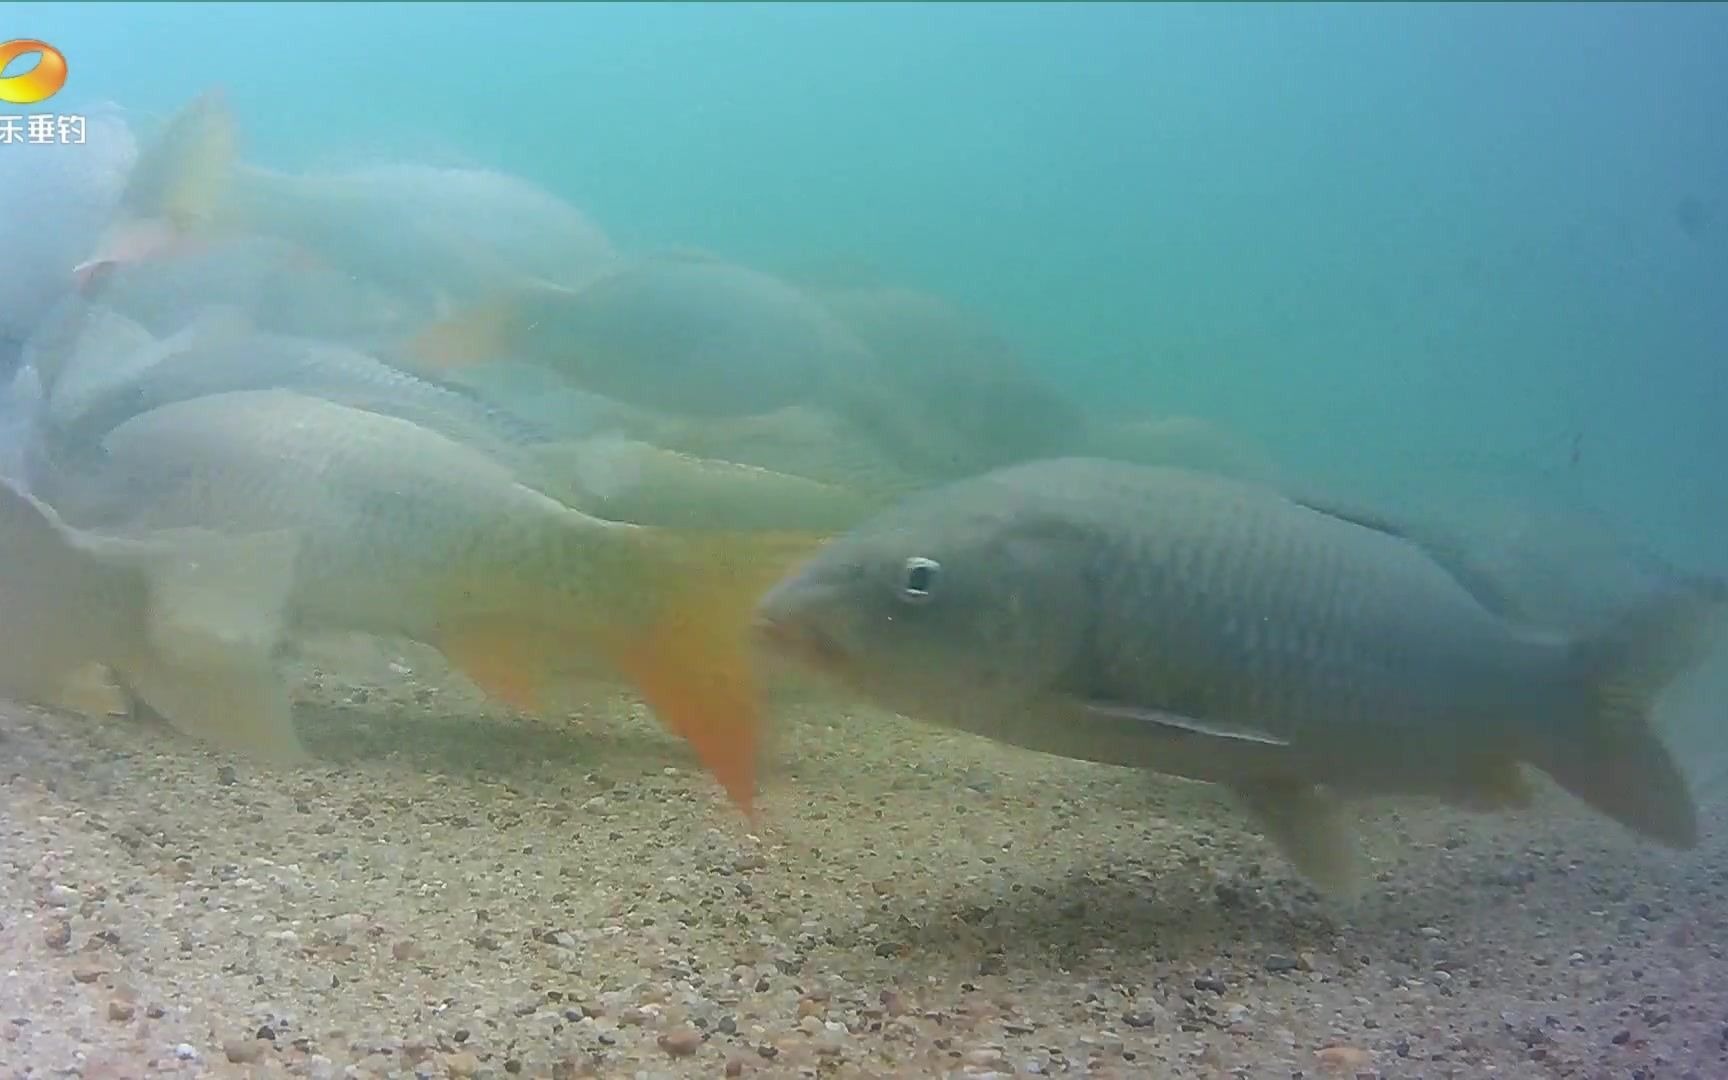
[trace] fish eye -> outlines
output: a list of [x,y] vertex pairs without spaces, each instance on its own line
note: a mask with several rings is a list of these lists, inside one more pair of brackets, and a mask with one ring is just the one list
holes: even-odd
[[903,601],[914,604],[927,602],[931,596],[931,590],[940,569],[940,564],[934,560],[917,556],[906,559],[899,595]]

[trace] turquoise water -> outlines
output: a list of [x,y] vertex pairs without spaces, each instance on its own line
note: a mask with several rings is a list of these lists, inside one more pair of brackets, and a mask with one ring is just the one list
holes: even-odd
[[1722,470],[1728,263],[1728,10],[1708,5],[459,5],[41,5],[11,7],[4,33],[52,40],[71,60],[65,103],[106,98],[164,115],[207,86],[224,85],[242,122],[248,159],[289,168],[396,157],[494,166],[535,180],[580,205],[625,245],[689,244],[770,269],[849,260],[979,308],[1080,400],[1126,411],[1200,415],[1227,425],[1296,466],[1382,486],[1462,464],[1518,473],[1609,509],[1674,556],[1717,562],[1728,506]]

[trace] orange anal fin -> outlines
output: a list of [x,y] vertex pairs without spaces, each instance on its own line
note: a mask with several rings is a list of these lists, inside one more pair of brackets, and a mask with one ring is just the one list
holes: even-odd
[[632,630],[616,625],[603,649],[669,729],[688,741],[706,769],[712,773],[735,805],[754,821],[758,759],[763,739],[763,702],[751,654],[749,624],[755,601],[793,562],[808,555],[824,538],[802,534],[718,533],[660,534],[670,560],[647,588],[654,593],[656,615]]
[[540,639],[516,627],[482,621],[465,624],[441,635],[438,646],[446,658],[487,694],[524,713],[538,713],[543,706],[547,671]]
[[689,743],[700,761],[744,814],[754,819],[757,759],[760,740],[760,706],[748,657],[740,645],[724,641],[687,623],[669,622],[654,627],[645,635],[614,650],[613,661],[635,686],[664,725]]

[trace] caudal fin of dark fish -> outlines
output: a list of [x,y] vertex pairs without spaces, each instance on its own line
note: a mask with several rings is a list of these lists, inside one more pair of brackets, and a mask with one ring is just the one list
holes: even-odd
[[1576,683],[1577,712],[1549,726],[1543,743],[1532,749],[1531,760],[1577,797],[1630,829],[1676,849],[1689,849],[1698,842],[1697,806],[1681,768],[1652,725],[1653,708],[1669,685],[1703,660],[1728,605],[1728,589],[1719,583],[1706,583],[1682,592],[1667,593],[1635,606],[1603,630],[1579,639],[1572,648],[1571,663]]

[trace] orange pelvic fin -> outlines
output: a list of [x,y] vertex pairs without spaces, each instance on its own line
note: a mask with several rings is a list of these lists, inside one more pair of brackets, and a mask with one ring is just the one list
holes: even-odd
[[528,633],[518,624],[499,619],[469,620],[441,635],[438,646],[446,658],[487,694],[524,713],[538,714],[544,705],[548,666],[544,635]]

